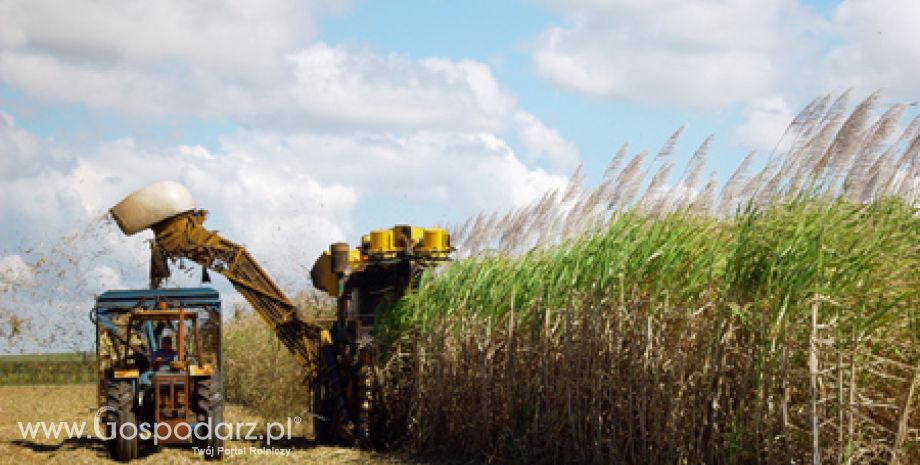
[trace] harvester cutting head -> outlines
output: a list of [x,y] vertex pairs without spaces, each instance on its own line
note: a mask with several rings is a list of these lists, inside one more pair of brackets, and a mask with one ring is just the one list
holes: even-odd
[[435,263],[449,260],[453,249],[448,232],[442,228],[424,228],[407,225],[397,225],[391,228],[374,230],[362,237],[361,246],[353,249],[344,243],[335,243],[316,260],[311,271],[311,278],[315,287],[332,296],[339,296],[341,292],[340,286],[343,279],[348,279],[353,275],[370,274],[375,271],[386,269],[390,275],[397,269],[415,272]]

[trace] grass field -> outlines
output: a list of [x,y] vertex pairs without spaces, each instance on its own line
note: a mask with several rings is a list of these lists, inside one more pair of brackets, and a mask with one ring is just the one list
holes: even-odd
[[[94,386],[87,384],[66,386],[12,386],[0,387],[0,464],[23,465],[48,463],[74,465],[108,463],[115,463],[108,459],[104,445],[101,441],[94,439],[24,439],[16,422],[23,421],[74,422],[85,421],[90,425],[96,410]],[[422,461],[403,455],[372,453],[352,449],[329,447],[314,447],[312,442],[297,436],[303,431],[295,431],[292,440],[278,443],[278,448],[294,448],[289,456],[254,456],[249,453],[249,447],[262,448],[260,443],[235,441],[225,444],[229,447],[246,450],[248,454],[225,458],[222,463],[249,463],[256,459],[265,464],[355,464],[402,465],[445,464],[450,462],[440,461]],[[134,463],[180,464],[204,462],[189,449],[169,447],[148,453]],[[229,405],[226,411],[226,420],[230,422],[251,421],[259,420],[237,406]]]
[[61,353],[23,354],[4,355],[0,355],[0,362],[69,362],[82,363],[93,362],[94,355],[91,353],[65,352]]
[[49,353],[47,354],[28,354],[6,355],[0,356],[0,386],[8,385],[69,384],[94,383],[96,366],[93,354],[79,353]]

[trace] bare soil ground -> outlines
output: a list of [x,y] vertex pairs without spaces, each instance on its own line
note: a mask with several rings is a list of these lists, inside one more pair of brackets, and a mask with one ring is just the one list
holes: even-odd
[[[71,465],[115,463],[108,458],[104,443],[96,438],[46,439],[40,433],[35,439],[23,437],[17,422],[37,421],[58,422],[86,422],[89,434],[96,410],[94,385],[71,385],[67,386],[0,386],[0,464],[64,464]],[[225,447],[236,449],[241,455],[225,457],[222,463],[232,464],[258,462],[262,464],[343,464],[408,465],[447,464],[441,460],[434,462],[421,460],[404,454],[367,452],[345,448],[315,446],[312,441],[303,438],[303,432],[295,428],[291,439],[273,445],[277,448],[292,449],[289,456],[257,454],[256,450],[264,450],[261,442],[231,441]],[[156,450],[141,452],[141,458],[132,463],[144,464],[149,463],[166,464],[204,463],[190,448],[161,447]],[[239,406],[227,405],[225,415],[226,421],[233,422],[251,421],[255,419]]]

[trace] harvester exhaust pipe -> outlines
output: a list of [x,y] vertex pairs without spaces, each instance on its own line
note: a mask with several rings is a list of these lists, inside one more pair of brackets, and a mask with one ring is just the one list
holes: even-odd
[[349,258],[350,246],[346,243],[335,243],[331,245],[330,249],[332,260],[332,272],[336,274],[345,274],[349,267]]

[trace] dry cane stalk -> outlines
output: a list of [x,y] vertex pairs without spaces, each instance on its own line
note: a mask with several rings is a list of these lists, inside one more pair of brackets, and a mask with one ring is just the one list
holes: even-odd
[[851,445],[855,434],[855,414],[854,409],[856,405],[857,387],[857,354],[859,347],[859,342],[862,337],[859,331],[854,327],[851,342],[849,392],[849,398],[847,404],[848,423],[847,428],[847,443]]
[[[844,440],[844,425],[845,421],[844,410],[845,401],[844,396],[844,389],[843,348],[840,341],[836,340],[839,335],[839,328],[835,333],[835,344],[837,355],[836,360],[837,382],[838,423],[837,427],[838,433],[838,444],[839,448],[838,457],[838,462],[842,460],[846,454],[846,443]],[[838,316],[839,314],[839,306],[838,308]]]
[[811,393],[811,409],[812,425],[813,447],[813,465],[821,465],[819,427],[819,422],[817,416],[817,387],[818,365],[816,344],[816,340],[818,303],[813,301],[811,308],[811,322],[809,346],[809,362]]
[[899,423],[894,446],[892,449],[892,456],[891,465],[897,465],[900,463],[900,459],[902,455],[902,450],[908,429],[908,422],[910,417],[912,400],[920,382],[920,359],[915,366],[912,380],[905,398],[903,408],[901,412]]
[[781,399],[782,423],[783,443],[786,461],[791,463],[792,459],[792,449],[790,441],[791,432],[789,411],[790,391],[788,384],[788,358],[787,354],[788,344],[782,344],[780,375]]

